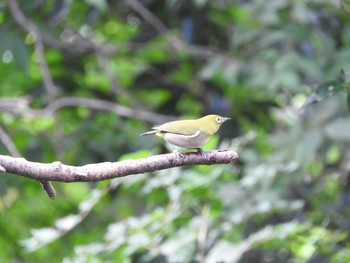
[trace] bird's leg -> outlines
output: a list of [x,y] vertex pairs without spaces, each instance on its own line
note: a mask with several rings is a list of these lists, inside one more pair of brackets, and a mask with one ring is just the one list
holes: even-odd
[[197,148],[197,152],[200,153],[201,156],[205,156],[205,150],[204,152],[201,148]]

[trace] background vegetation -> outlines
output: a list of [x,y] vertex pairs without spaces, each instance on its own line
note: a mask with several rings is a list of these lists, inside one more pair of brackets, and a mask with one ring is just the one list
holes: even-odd
[[177,118],[189,118],[216,113],[232,118],[206,148],[232,149],[239,153],[240,159],[232,165],[200,166],[173,169],[92,184],[84,183],[53,183],[59,195],[55,200],[49,199],[38,183],[10,174],[0,175],[0,262],[320,262],[350,262],[349,214],[350,188],[349,177],[350,165],[350,124],[347,93],[349,78],[347,74],[350,60],[350,4],[346,1],[307,1],[215,0],[117,1],[95,0],[17,1],[0,1],[0,141],[0,152],[40,162],[59,161],[73,165],[138,158],[168,151],[159,139],[138,137],[153,124]]

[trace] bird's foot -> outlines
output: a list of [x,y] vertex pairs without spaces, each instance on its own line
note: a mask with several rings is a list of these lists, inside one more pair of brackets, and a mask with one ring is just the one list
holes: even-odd
[[174,152],[176,156],[177,162],[178,164],[180,161],[180,159],[185,157],[185,154],[177,151],[177,150],[172,151]]
[[185,154],[180,152],[176,152],[177,156],[179,156],[181,158],[185,158]]
[[200,148],[197,148],[197,152],[200,153],[201,156],[205,156],[206,154],[207,153]]

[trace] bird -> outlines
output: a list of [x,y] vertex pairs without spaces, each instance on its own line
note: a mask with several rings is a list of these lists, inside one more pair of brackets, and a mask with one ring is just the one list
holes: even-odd
[[222,124],[230,118],[217,115],[211,114],[198,119],[184,120],[173,121],[152,127],[152,130],[140,134],[140,136],[149,135],[154,135],[158,136],[162,138],[172,146],[175,153],[181,157],[184,157],[184,154],[178,152],[176,147],[191,149],[196,149],[203,157],[205,154],[201,147],[207,143],[212,136],[212,135],[216,133]]

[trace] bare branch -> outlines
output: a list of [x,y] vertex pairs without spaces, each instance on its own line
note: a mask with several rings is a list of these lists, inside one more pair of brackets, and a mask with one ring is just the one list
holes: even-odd
[[7,132],[0,126],[0,139],[1,143],[5,146],[10,154],[15,157],[20,157],[21,155],[13,141]]
[[87,182],[98,181],[127,176],[133,174],[137,174],[156,171],[174,167],[199,164],[203,165],[224,164],[232,162],[238,158],[238,154],[233,151],[216,151],[209,151],[203,156],[195,152],[185,153],[183,157],[179,158],[177,154],[173,153],[153,156],[145,158],[115,162],[108,162],[78,166],[65,165],[60,162],[48,163],[47,164],[27,161],[23,158],[16,158],[8,156],[0,155],[0,166],[6,169],[6,172],[26,177],[30,179],[39,181],[78,182]]
[[21,115],[33,117],[42,117],[51,116],[55,113],[62,108],[71,107],[83,107],[110,112],[112,112],[120,116],[138,119],[146,121],[152,123],[157,124],[167,122],[175,119],[175,117],[165,115],[143,110],[138,109],[134,109],[111,102],[97,99],[93,99],[76,97],[65,97],[54,100],[49,103],[46,108],[40,109],[34,109],[29,107],[29,102],[30,102],[28,97],[24,97],[20,98],[12,98],[0,99],[0,112],[8,112]]

